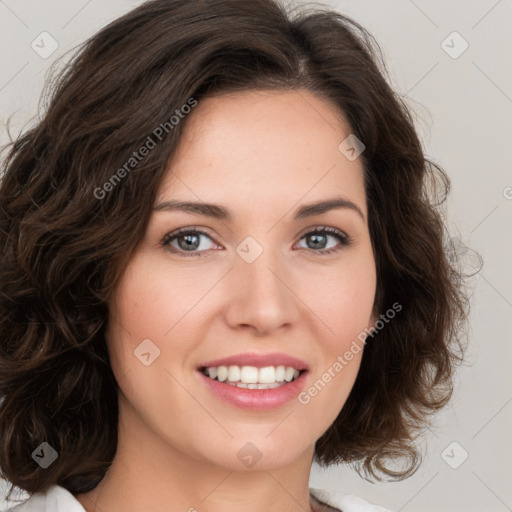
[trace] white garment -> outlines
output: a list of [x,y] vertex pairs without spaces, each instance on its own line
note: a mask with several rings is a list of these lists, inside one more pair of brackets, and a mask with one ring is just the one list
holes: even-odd
[[[85,512],[84,508],[69,491],[59,485],[54,485],[44,493],[36,493],[26,500],[8,509],[8,512]],[[356,496],[337,493],[321,489],[310,488],[310,493],[320,501],[340,510],[342,512],[390,512],[389,510],[379,506],[373,505]]]

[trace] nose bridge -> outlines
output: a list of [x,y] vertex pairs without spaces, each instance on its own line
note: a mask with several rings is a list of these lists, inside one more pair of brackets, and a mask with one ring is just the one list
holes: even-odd
[[259,242],[256,237],[249,236],[241,242],[236,249],[237,255],[231,277],[232,281],[229,309],[229,320],[232,325],[238,324],[251,325],[260,331],[268,331],[287,323],[293,322],[297,317],[294,295],[290,290],[285,265],[281,264],[280,249],[271,247],[271,236],[259,236]]
[[235,264],[235,269],[237,277],[249,290],[245,289],[246,292],[251,290],[254,292],[272,295],[283,292],[282,288],[283,284],[277,275],[279,271],[279,249],[271,246],[271,236],[267,234],[269,236],[258,236],[258,239],[252,236],[246,237],[239,245],[236,249],[238,257]]

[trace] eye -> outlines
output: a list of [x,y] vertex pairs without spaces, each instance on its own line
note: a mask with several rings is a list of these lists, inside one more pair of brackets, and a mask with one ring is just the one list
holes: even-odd
[[[161,245],[165,248],[167,247],[172,252],[187,252],[192,254],[182,254],[185,256],[200,256],[209,248],[200,243],[201,237],[205,237],[212,240],[210,236],[204,231],[197,229],[184,228],[175,232],[167,234],[162,241]],[[175,241],[178,241],[178,248],[171,244]],[[198,248],[202,250],[198,252],[194,252]]]
[[[203,256],[210,248],[201,243],[202,237],[213,241],[209,234],[199,229],[183,228],[179,230],[165,235],[160,245],[173,253],[179,253],[184,256]],[[314,245],[311,249],[315,254],[324,255],[340,251],[344,247],[348,246],[352,243],[352,239],[337,229],[326,227],[322,227],[308,232],[302,236],[300,240],[306,239],[308,243]],[[329,238],[338,240],[338,246],[325,249],[326,242]],[[173,244],[177,241],[177,247]]]
[[[322,227],[322,228],[307,232],[301,239],[306,239],[313,245],[313,249],[324,249],[321,251],[313,251],[321,255],[325,255],[340,251],[344,247],[351,245],[352,239],[337,229],[326,227]],[[336,247],[332,247],[326,250],[324,248],[325,246],[325,241],[329,238],[339,240],[339,245]]]

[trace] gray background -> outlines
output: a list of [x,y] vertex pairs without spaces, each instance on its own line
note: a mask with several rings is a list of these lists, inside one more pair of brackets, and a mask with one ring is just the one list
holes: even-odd
[[[458,372],[456,391],[452,402],[437,418],[433,427],[420,444],[425,457],[422,468],[411,478],[399,483],[369,484],[346,466],[322,470],[314,465],[309,485],[357,495],[398,512],[427,511],[481,511],[498,512],[512,510],[512,456],[511,428],[512,420],[511,351],[512,278],[511,273],[512,149],[512,4],[510,0],[449,1],[403,0],[382,1],[376,0],[331,1],[323,2],[354,18],[373,33],[383,50],[394,87],[409,98],[408,103],[414,111],[427,155],[444,167],[452,180],[452,191],[447,202],[448,220],[452,235],[482,255],[485,264],[480,274],[467,281],[473,293],[467,362]],[[1,145],[8,141],[4,123],[12,115],[13,137],[35,116],[45,74],[51,63],[109,22],[137,5],[140,1],[112,0],[107,3],[99,0],[0,0],[0,85]],[[30,47],[42,31],[49,32],[60,47],[45,60]],[[469,249],[464,259],[470,271],[476,259]],[[463,47],[464,39],[469,45],[466,51],[454,58]],[[451,35],[456,30],[463,39]]]

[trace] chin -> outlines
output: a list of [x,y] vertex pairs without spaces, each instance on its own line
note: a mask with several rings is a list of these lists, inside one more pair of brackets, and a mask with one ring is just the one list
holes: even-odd
[[287,440],[283,442],[283,437],[277,436],[273,439],[269,439],[277,432],[271,432],[277,425],[269,429],[265,427],[265,432],[260,435],[256,435],[244,434],[239,436],[235,436],[222,450],[222,454],[221,458],[215,457],[217,465],[224,467],[231,471],[265,471],[277,469],[291,465],[301,457],[308,448],[305,444],[302,450],[297,444],[304,441],[303,437],[296,440],[290,436],[283,436]]

